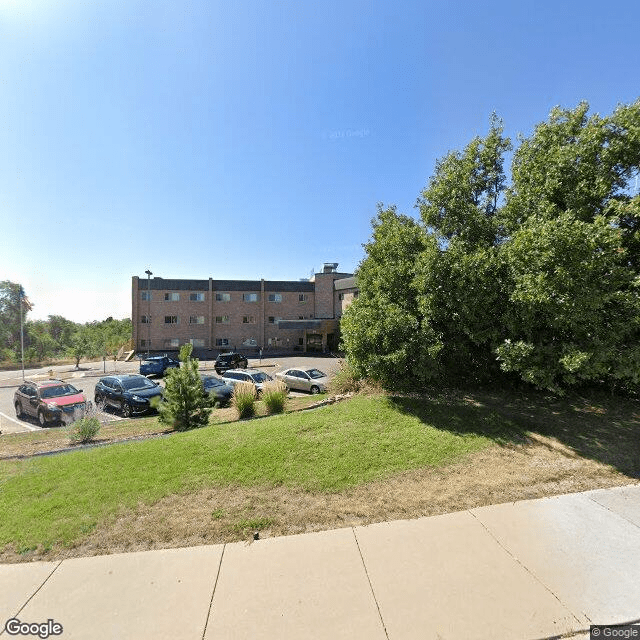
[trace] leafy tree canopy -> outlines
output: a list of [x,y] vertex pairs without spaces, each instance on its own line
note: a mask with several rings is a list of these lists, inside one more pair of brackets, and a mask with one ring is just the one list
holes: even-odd
[[511,375],[541,387],[559,390],[576,384],[602,384],[636,389],[640,382],[640,197],[632,191],[640,162],[640,101],[618,107],[610,116],[588,115],[588,105],[582,103],[572,110],[553,109],[547,121],[536,126],[531,136],[521,138],[512,160],[510,185],[504,170],[504,156],[512,147],[497,116],[492,116],[488,136],[475,138],[460,152],[451,152],[436,164],[435,173],[418,199],[420,221],[398,214],[395,208],[379,209],[365,257],[356,272],[361,295],[343,315],[343,342],[350,363],[356,371],[390,385],[423,384],[431,380],[476,380]]

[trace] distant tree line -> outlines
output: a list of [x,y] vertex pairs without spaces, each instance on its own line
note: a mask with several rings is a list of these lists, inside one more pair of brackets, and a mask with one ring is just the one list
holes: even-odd
[[23,323],[24,357],[26,363],[45,362],[56,359],[73,358],[78,366],[81,359],[87,357],[115,357],[121,348],[130,346],[132,328],[130,319],[114,320],[111,316],[105,320],[79,324],[58,315],[50,315],[47,320],[29,320],[28,313],[32,310],[32,306],[21,285],[8,281],[0,281],[0,362],[16,364],[21,363],[20,309],[22,305]]
[[554,109],[529,137],[521,136],[512,158],[509,178],[504,169],[505,155],[513,150],[511,141],[503,135],[502,122],[494,116],[487,136],[474,138],[462,151],[452,152],[437,162],[434,174],[418,198],[419,220],[380,205],[364,260],[356,270],[360,295],[342,317],[341,332],[347,358],[357,374],[382,381],[385,385],[422,387],[434,382],[463,383],[511,378],[558,392],[584,384],[638,390],[640,381],[640,197],[637,186],[640,163],[640,101],[628,105],[620,105],[610,116],[589,115],[586,102],[571,110]]

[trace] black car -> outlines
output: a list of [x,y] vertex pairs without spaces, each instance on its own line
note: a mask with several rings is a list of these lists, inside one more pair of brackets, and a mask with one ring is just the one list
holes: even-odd
[[140,366],[140,374],[147,376],[156,375],[163,376],[166,370],[170,368],[176,368],[180,366],[180,362],[179,361],[165,355],[166,356],[152,356],[141,361]]
[[223,406],[229,404],[230,401],[233,394],[233,387],[227,384],[222,380],[214,376],[203,374],[201,377],[205,392],[208,393],[212,400],[214,400]]
[[224,353],[219,355],[215,362],[214,367],[216,371],[219,375],[228,370],[233,369],[244,368],[246,369],[248,365],[248,361],[246,357],[239,353],[230,352],[228,353]]
[[99,380],[95,388],[95,403],[100,407],[113,407],[120,411],[124,417],[129,417],[134,414],[144,413],[154,409],[156,404],[162,399],[163,393],[162,387],[142,375],[134,374],[118,375],[104,377]]

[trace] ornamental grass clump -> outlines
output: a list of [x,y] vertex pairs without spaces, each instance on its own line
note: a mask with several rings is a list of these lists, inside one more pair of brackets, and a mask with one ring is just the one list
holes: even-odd
[[264,402],[268,413],[271,414],[283,413],[285,408],[288,394],[288,390],[286,386],[282,381],[276,380],[264,383],[261,394],[261,398]]
[[254,384],[247,382],[241,382],[235,385],[232,399],[232,403],[238,412],[238,416],[240,419],[253,417],[255,414],[255,403],[257,396],[257,392]]
[[101,426],[97,417],[85,417],[72,422],[68,431],[68,436],[71,443],[87,443],[93,440],[99,431]]

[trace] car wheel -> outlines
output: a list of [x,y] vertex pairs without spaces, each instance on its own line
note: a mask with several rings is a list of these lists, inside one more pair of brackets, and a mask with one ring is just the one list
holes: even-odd
[[23,414],[22,406],[20,402],[19,401],[15,403],[15,407],[16,415],[18,418],[22,418]]
[[47,423],[43,410],[39,410],[37,415],[38,421],[41,427],[46,427]]
[[319,387],[315,385],[312,385],[310,389],[311,394],[318,394],[320,391]]
[[132,414],[132,410],[130,404],[125,402],[122,406],[122,416],[126,418],[130,418]]

